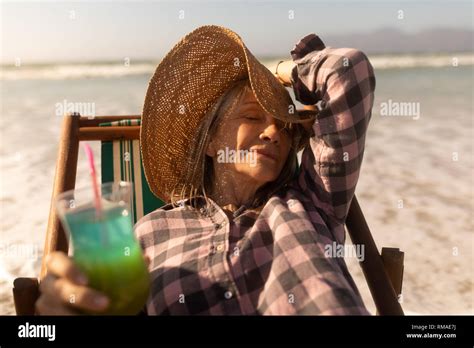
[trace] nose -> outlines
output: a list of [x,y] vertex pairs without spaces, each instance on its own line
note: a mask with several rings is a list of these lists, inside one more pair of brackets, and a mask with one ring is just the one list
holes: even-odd
[[265,142],[269,142],[277,144],[280,142],[280,133],[278,128],[276,124],[270,124],[272,125],[267,125],[261,133],[259,138]]
[[265,142],[271,142],[277,144],[279,143],[281,138],[281,133],[280,135],[281,130],[279,124],[278,124],[276,119],[270,115],[266,115],[266,120],[264,128],[260,135],[260,139],[264,141]]

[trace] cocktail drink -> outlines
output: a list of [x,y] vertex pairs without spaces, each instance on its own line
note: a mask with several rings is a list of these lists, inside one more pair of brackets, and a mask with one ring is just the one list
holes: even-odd
[[113,315],[135,315],[142,309],[148,296],[150,277],[142,253],[141,248],[133,233],[130,207],[132,191],[130,182],[117,182],[100,185],[100,212],[94,203],[93,190],[89,188],[68,191],[58,196],[56,203],[58,213],[72,244],[74,261],[87,276],[89,281],[88,286],[101,291],[109,297],[110,305],[104,314]]

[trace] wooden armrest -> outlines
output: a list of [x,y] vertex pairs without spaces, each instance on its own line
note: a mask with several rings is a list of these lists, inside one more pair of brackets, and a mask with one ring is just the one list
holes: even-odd
[[35,315],[35,303],[39,296],[39,283],[37,278],[26,278],[16,278],[13,283],[13,294],[15,306],[16,311],[17,315]]
[[399,248],[393,248],[383,247],[382,249],[381,256],[384,267],[393,287],[398,298],[399,302],[402,302],[401,296],[402,292],[402,288],[404,265],[404,252],[401,252]]

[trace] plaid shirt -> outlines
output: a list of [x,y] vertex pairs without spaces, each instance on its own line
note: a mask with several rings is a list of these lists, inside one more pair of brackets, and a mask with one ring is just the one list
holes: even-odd
[[150,213],[139,220],[135,226],[135,232],[151,262],[149,268],[152,280],[150,296],[147,303],[148,315],[175,315],[198,314],[222,315],[289,314],[369,314],[342,257],[328,257],[325,250],[326,245],[343,244],[345,240],[344,222],[355,190],[363,155],[366,131],[371,114],[375,84],[373,69],[366,56],[359,50],[326,48],[317,35],[311,34],[302,39],[290,53],[296,65],[291,77],[296,98],[304,104],[319,104],[320,113],[313,126],[314,133],[303,153],[300,172],[290,185],[271,197],[260,209],[252,209],[242,206],[233,213],[223,209],[211,200],[211,206],[207,206],[204,197],[197,197],[193,208],[186,199],[177,207],[167,205]]

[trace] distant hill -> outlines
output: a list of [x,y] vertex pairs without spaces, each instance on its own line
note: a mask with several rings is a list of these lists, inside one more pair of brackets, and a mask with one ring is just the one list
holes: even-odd
[[370,53],[415,53],[422,52],[426,53],[441,52],[473,52],[474,31],[470,30],[435,28],[414,33],[405,33],[397,29],[391,28],[384,28],[373,32],[338,35],[328,35],[324,36],[324,41],[327,46],[342,47],[356,47]]

